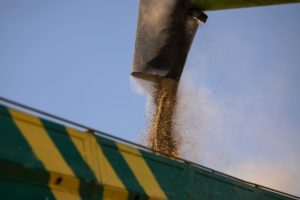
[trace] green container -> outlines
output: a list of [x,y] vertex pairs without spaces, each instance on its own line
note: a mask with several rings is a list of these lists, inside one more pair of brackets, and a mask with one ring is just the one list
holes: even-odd
[[26,200],[37,199],[115,199],[119,200],[126,199],[138,200],[145,199],[162,200],[166,199],[183,200],[242,200],[290,200],[299,198],[287,195],[245,182],[201,166],[179,159],[162,157],[138,145],[130,144],[99,132],[77,130],[33,115],[0,105],[0,199]]

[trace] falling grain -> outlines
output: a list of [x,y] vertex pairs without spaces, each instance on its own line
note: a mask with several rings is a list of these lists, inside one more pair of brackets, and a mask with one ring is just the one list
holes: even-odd
[[176,104],[176,97],[178,85],[178,81],[171,79],[166,78],[162,78],[157,81],[156,89],[153,92],[154,103],[155,107],[154,115],[152,119],[152,123],[147,140],[149,147],[155,151],[160,152],[165,155],[172,156],[178,156],[180,143],[181,139],[176,133],[173,128],[173,121]]

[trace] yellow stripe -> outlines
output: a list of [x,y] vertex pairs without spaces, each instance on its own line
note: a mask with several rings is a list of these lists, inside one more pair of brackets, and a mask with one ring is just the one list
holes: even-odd
[[[73,177],[75,176],[72,170],[68,165],[58,150],[45,130],[42,124],[38,118],[12,109],[9,109],[15,123],[31,147],[34,153],[37,157],[43,164],[47,171],[49,171],[50,175],[49,187],[50,187],[56,199],[72,199],[76,200],[81,198],[78,193],[79,181]],[[74,193],[67,194],[66,192],[58,191],[56,190],[61,188],[53,184],[57,178],[57,174],[66,175],[68,180],[73,180],[69,182],[72,184],[71,188],[75,188],[77,190],[69,191]],[[68,196],[68,198],[65,197]]]
[[113,169],[111,165],[105,156],[101,148],[96,140],[95,136],[91,135],[91,139],[95,145],[96,154],[96,158],[98,158],[98,160],[97,164],[99,164],[98,169],[100,169],[100,177],[102,177],[102,182],[104,185],[104,192],[103,196],[104,200],[109,199],[115,199],[126,200],[128,195],[128,192],[120,179]]
[[100,175],[98,171],[96,166],[95,159],[93,159],[93,154],[92,150],[93,146],[94,145],[89,142],[89,134],[83,132],[67,127],[66,126],[67,134],[68,132],[70,138],[83,159],[91,169],[95,175],[98,181],[101,182]]
[[[111,199],[126,200],[128,196],[128,193],[125,187],[113,169],[111,165],[105,156],[102,150],[98,144],[96,140],[95,136],[89,133],[84,133],[74,129],[68,128],[67,127],[67,131],[71,139],[79,152],[88,165],[92,170],[96,176],[98,181],[104,185],[103,199],[106,200]],[[94,152],[87,150],[92,150],[93,148]]]
[[161,188],[159,184],[146,163],[138,149],[133,148],[129,146],[120,143],[116,143],[122,155],[133,172],[141,186],[142,186],[149,197],[149,199],[167,199],[167,198],[164,192]]
[[[50,172],[50,178],[49,183],[48,185],[56,199],[59,200],[63,200],[67,199],[74,200],[80,200],[81,198],[78,192],[77,193],[79,186],[79,182],[77,178],[73,177],[69,177],[63,176],[63,183],[59,185],[54,184],[59,177],[62,177],[61,174]],[[76,187],[74,188],[76,189],[71,189],[63,188],[63,186],[69,186],[67,187],[73,186],[72,188]]]

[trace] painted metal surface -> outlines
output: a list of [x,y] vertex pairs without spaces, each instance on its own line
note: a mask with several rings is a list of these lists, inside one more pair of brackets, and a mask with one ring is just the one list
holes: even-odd
[[135,77],[153,81],[159,81],[159,79],[163,77],[173,79],[179,81],[185,64],[188,53],[197,30],[200,23],[200,21],[205,22],[207,17],[202,11],[191,7],[187,0],[140,0],[139,5],[139,12],[137,29],[134,55],[131,75]]
[[114,199],[121,200],[125,199],[140,200],[147,199],[156,200],[173,199],[184,200],[201,199],[205,200],[214,199],[227,200],[244,199],[254,200],[258,199],[267,200],[282,200],[297,199],[258,187],[246,183],[178,160],[162,157],[138,148],[101,136],[97,136],[90,132],[84,132],[71,128],[4,106],[0,106],[0,198],[5,199],[80,199]]
[[191,3],[200,9],[204,11],[219,10],[228,9],[241,8],[252,7],[265,6],[282,4],[295,3],[299,3],[300,1],[300,0],[229,0],[190,0]]

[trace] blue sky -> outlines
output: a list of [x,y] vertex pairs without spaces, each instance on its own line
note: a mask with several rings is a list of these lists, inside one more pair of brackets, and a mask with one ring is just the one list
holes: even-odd
[[[182,113],[180,117],[182,132],[195,139],[193,145],[198,147],[194,154],[183,154],[188,158],[244,178],[265,183],[262,179],[266,179],[263,175],[256,178],[254,174],[267,174],[271,166],[278,166],[274,172],[291,171],[274,180],[271,173],[267,179],[285,183],[273,186],[285,190],[288,185],[294,184],[291,192],[300,191],[300,174],[297,169],[300,164],[300,92],[299,88],[300,66],[300,4],[232,10],[208,12],[208,21],[198,31],[183,74],[180,93]],[[138,95],[132,88],[129,77],[133,55],[138,7],[138,1],[32,1],[0,1],[0,96],[8,98],[126,139],[139,142],[140,133],[145,127],[145,97]],[[247,171],[252,172],[252,178],[245,175]],[[258,169],[259,161],[263,167]],[[280,163],[288,163],[281,167]]]

